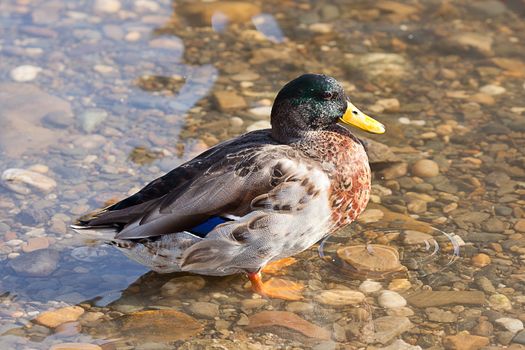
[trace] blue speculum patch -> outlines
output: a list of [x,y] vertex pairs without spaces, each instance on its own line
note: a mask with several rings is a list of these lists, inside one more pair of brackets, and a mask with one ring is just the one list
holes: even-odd
[[209,232],[211,232],[217,225],[233,220],[226,218],[217,216],[213,216],[196,226],[188,230],[187,231],[193,234],[202,238],[206,237]]

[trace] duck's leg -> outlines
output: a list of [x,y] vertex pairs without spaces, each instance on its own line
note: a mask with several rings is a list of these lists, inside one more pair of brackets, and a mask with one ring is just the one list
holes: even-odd
[[265,282],[262,281],[261,273],[259,272],[249,272],[247,273],[252,285],[252,289],[257,293],[264,296],[268,296],[268,297],[294,301],[304,299],[301,293],[304,288],[302,284],[278,278],[271,278]]

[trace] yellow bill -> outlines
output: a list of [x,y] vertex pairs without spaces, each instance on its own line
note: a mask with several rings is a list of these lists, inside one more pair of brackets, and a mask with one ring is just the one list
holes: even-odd
[[347,101],[347,107],[346,111],[342,117],[341,120],[343,123],[357,127],[371,133],[381,134],[385,132],[385,128],[383,124],[368,116],[355,107],[351,102]]

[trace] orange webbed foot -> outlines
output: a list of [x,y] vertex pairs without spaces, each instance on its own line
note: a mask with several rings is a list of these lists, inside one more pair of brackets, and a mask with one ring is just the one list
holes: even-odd
[[302,292],[304,288],[302,284],[278,278],[271,278],[267,281],[263,283],[260,273],[248,273],[248,276],[251,282],[253,290],[260,295],[272,298],[294,301],[301,300],[303,299]]

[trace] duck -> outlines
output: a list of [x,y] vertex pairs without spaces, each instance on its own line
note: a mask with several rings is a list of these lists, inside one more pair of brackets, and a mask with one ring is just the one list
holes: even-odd
[[385,125],[363,113],[351,103],[342,86],[335,78],[321,74],[303,74],[284,85],[275,98],[271,112],[271,128],[253,131],[218,144],[148,184],[135,194],[103,209],[80,217],[71,227],[78,232],[103,233],[112,237],[106,241],[123,252],[128,257],[159,273],[185,272],[203,275],[222,276],[243,273],[247,275],[254,292],[268,297],[289,300],[301,300],[304,286],[299,283],[273,277],[264,282],[261,272],[266,266],[283,261],[307,249],[330,234],[354,221],[365,208],[369,200],[371,188],[371,172],[364,144],[345,125],[354,126],[371,133],[385,133]]

